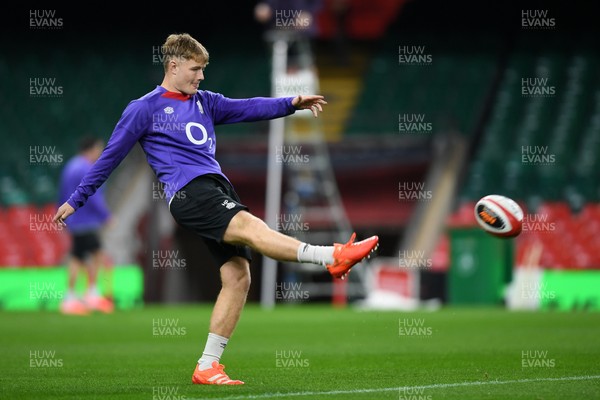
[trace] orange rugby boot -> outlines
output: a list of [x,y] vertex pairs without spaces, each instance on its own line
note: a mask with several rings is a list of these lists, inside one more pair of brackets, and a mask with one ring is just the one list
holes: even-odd
[[334,262],[326,266],[333,277],[343,279],[350,271],[353,266],[366,258],[370,258],[372,254],[378,247],[378,236],[373,236],[359,242],[354,242],[357,233],[353,233],[349,241],[345,244],[334,243]]
[[204,370],[199,370],[199,365],[197,365],[192,377],[192,383],[196,384],[217,385],[242,385],[245,383],[243,381],[230,379],[224,371],[224,365],[220,364],[214,360],[211,368]]

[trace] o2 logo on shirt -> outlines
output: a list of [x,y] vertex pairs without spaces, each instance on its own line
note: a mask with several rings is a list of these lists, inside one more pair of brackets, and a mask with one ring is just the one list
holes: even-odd
[[[213,146],[213,142],[212,138],[209,138],[206,128],[202,124],[194,122],[187,122],[185,129],[187,138],[194,144],[199,145],[204,145],[208,140],[209,144],[209,150],[212,150]],[[197,139],[192,133],[192,128],[195,127],[199,129],[202,135],[202,139]]]

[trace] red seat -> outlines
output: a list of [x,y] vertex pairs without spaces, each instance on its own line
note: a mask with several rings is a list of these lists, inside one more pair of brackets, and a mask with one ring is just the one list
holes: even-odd
[[18,206],[13,206],[9,208],[6,213],[7,222],[14,227],[28,227],[32,218],[35,218],[36,211],[37,211],[35,207],[31,205],[20,205]]
[[534,213],[539,214],[543,214],[548,216],[549,220],[553,221],[560,220],[566,220],[572,218],[573,214],[568,204],[563,202],[543,202]]
[[58,265],[70,246],[70,236],[61,231],[53,224],[51,220],[55,212],[55,204],[48,204],[41,207],[37,207],[33,205],[25,205],[13,206],[6,209],[0,209],[0,266],[18,267]]
[[475,226],[477,223],[475,219],[474,213],[475,201],[463,202],[456,211],[448,216],[447,221],[447,225],[452,227],[469,226]]
[[600,203],[586,203],[578,215],[578,218],[586,219],[587,220],[589,219],[600,220]]

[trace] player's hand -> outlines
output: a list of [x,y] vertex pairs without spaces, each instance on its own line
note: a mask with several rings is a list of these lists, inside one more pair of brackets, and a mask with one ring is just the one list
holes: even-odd
[[323,110],[321,105],[328,103],[324,100],[324,96],[318,95],[299,95],[292,100],[292,104],[297,110],[310,109],[312,112],[315,118],[318,117],[318,112],[322,112]]
[[75,209],[66,202],[64,204],[60,206],[55,215],[53,219],[53,221],[57,223],[62,226],[66,226],[65,219],[67,218],[75,212]]

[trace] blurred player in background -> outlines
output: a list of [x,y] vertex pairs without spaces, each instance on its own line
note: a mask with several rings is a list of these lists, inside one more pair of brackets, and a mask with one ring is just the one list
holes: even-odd
[[257,3],[254,9],[254,14],[255,20],[262,24],[267,31],[285,32],[286,31],[295,33],[288,41],[288,56],[287,65],[288,73],[294,73],[307,66],[302,64],[302,51],[299,47],[303,45],[307,46],[307,50],[311,53],[312,41],[317,35],[317,25],[316,16],[320,9],[323,8],[323,0],[262,0]]
[[138,141],[146,154],[148,162],[163,185],[171,214],[180,225],[194,232],[203,239],[220,268],[222,287],[212,312],[206,345],[192,376],[193,384],[237,385],[245,382],[230,379],[219,362],[225,347],[237,324],[249,290],[251,249],[277,260],[321,264],[336,278],[343,278],[354,265],[371,254],[379,242],[376,236],[356,243],[354,233],[348,243],[329,246],[313,246],[271,229],[261,220],[251,214],[242,203],[215,158],[216,144],[215,125],[273,119],[293,114],[297,110],[311,110],[315,118],[326,103],[323,96],[305,95],[295,97],[231,99],[220,94],[198,89],[209,60],[208,52],[199,42],[187,34],[173,34],[168,37],[162,48],[164,59],[164,78],[162,83],[149,93],[129,103],[116,126],[104,152],[70,197],[57,211],[53,221],[61,223],[86,203]]
[[[98,273],[101,266],[106,264],[107,258],[102,249],[100,230],[110,218],[110,213],[104,198],[102,191],[97,191],[94,195],[90,196],[87,203],[70,219],[67,227],[72,239],[72,244],[68,270],[68,292],[60,307],[61,313],[70,314],[85,315],[92,311],[100,311],[108,314],[113,311],[113,303],[98,292],[97,281]],[[89,136],[83,138],[80,143],[79,153],[67,162],[62,172],[60,186],[60,204],[64,203],[78,186],[82,179],[102,153],[104,146],[103,141],[98,138]],[[82,300],[75,293],[75,287],[79,272],[83,267],[87,273],[87,290]]]

